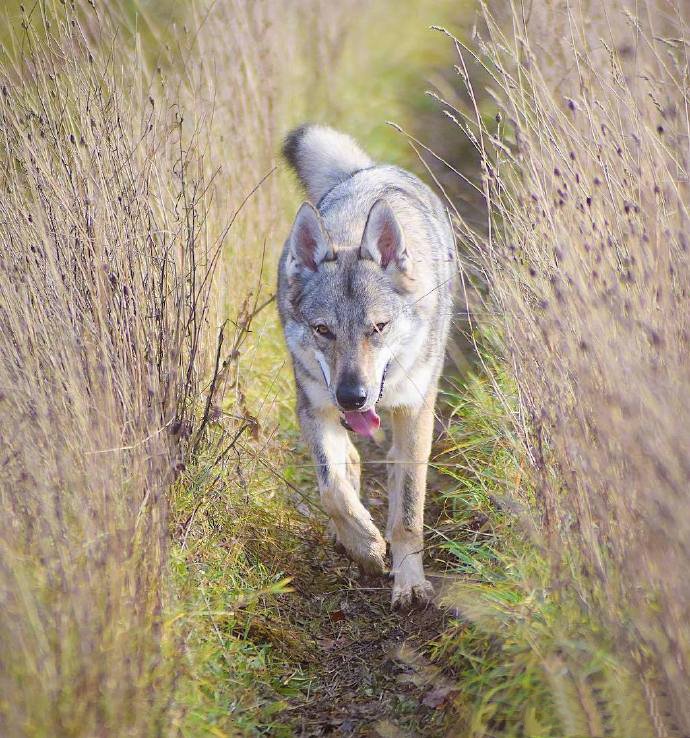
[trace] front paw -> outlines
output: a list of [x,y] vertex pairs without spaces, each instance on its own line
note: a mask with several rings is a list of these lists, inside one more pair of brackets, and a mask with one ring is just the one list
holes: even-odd
[[385,560],[386,550],[386,545],[384,539],[380,538],[370,542],[364,551],[360,551],[354,558],[364,573],[371,576],[380,576],[386,573],[387,569]]
[[345,550],[346,554],[358,564],[364,574],[371,576],[379,576],[385,574],[387,570],[385,559],[386,553],[386,543],[380,535],[377,537],[373,537],[365,539],[361,539],[347,543],[339,541]]
[[394,583],[392,594],[392,609],[405,611],[415,607],[422,609],[426,607],[433,602],[434,596],[434,590],[432,585],[426,578],[416,582]]
[[386,573],[385,557],[386,553],[386,543],[376,529],[367,534],[355,533],[346,529],[341,531],[335,525],[335,547],[336,551],[343,553],[359,565],[365,575],[378,576]]

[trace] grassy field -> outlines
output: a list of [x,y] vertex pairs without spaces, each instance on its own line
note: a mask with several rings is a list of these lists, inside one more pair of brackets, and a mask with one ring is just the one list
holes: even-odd
[[[466,2],[222,0],[214,2],[56,2],[7,6],[0,59],[0,449],[0,732],[4,737],[318,735],[666,738],[688,734],[687,524],[688,326],[688,37],[682,8],[669,3],[560,4],[494,4],[496,18]],[[276,257],[301,196],[276,155],[284,133],[305,119],[327,122],[356,134],[374,156],[406,166],[443,187],[455,216],[462,265],[456,324],[440,401],[426,519],[427,558],[443,607],[411,615],[389,612],[390,582],[366,579],[332,548],[294,416],[292,382],[273,302]],[[365,446],[366,491],[375,520],[386,512],[379,447]]]

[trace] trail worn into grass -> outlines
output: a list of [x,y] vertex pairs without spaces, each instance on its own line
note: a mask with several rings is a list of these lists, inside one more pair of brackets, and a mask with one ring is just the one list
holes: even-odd
[[[391,611],[391,577],[362,577],[357,566],[335,549],[327,531],[328,520],[320,507],[314,469],[294,426],[291,409],[287,405],[270,416],[278,421],[261,435],[261,454],[254,449],[255,439],[236,449],[236,459],[227,453],[228,441],[239,437],[235,426],[216,427],[217,436],[204,456],[186,470],[175,490],[173,505],[175,538],[174,564],[177,611],[172,618],[185,655],[176,698],[177,721],[182,737],[246,735],[297,736],[445,736],[458,720],[460,673],[451,673],[449,664],[462,670],[462,664],[444,657],[448,634],[464,627],[446,611],[435,607],[403,613]],[[430,468],[426,510],[426,572],[438,592],[457,579],[458,559],[449,546],[477,533],[473,513],[457,516],[457,478]],[[388,504],[383,459],[391,438],[381,446],[361,444],[363,498],[380,530],[384,530]],[[437,465],[454,443],[443,420],[438,426]],[[288,378],[274,389],[280,398],[289,391]]]
[[[391,580],[387,577],[363,577],[357,566],[335,551],[327,536],[320,516],[305,515],[303,545],[292,554],[301,558],[294,564],[293,593],[285,599],[280,615],[302,634],[306,670],[309,675],[308,688],[299,696],[292,699],[280,717],[295,734],[301,736],[347,735],[352,736],[446,736],[454,684],[429,658],[429,646],[443,631],[448,615],[436,606],[402,613],[391,611]],[[378,525],[383,528],[387,504],[385,490],[378,473],[368,472],[363,478],[365,499]],[[434,492],[430,490],[427,520],[439,517]],[[442,584],[441,578],[430,574],[438,591]]]
[[[219,470],[212,458],[189,471],[177,490],[175,505],[180,544],[175,551],[175,577],[179,611],[170,621],[179,625],[179,642],[184,655],[176,702],[177,723],[183,737],[246,735],[297,736],[445,736],[454,716],[459,675],[443,671],[433,660],[452,620],[449,613],[435,607],[403,613],[391,611],[391,578],[361,576],[357,566],[335,550],[327,532],[327,519],[318,506],[316,484],[309,461],[292,446],[296,436],[289,431],[275,443],[281,465],[275,467],[267,460],[255,468],[268,474],[252,479],[252,493],[236,488],[232,468]],[[442,501],[442,492],[453,481],[432,471],[425,519],[433,531],[427,537],[427,574],[438,591],[454,579],[440,573],[454,565],[434,541],[463,536]],[[366,461],[381,458],[381,448],[364,454],[364,499],[378,525],[383,528],[387,507],[383,464],[366,465]]]

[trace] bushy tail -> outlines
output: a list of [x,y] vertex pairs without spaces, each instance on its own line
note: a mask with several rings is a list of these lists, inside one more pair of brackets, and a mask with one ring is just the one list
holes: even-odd
[[285,139],[282,150],[283,155],[294,170],[312,202],[317,204],[325,193],[360,169],[372,166],[374,162],[369,157],[350,136],[325,126],[310,124],[305,124],[291,131]]

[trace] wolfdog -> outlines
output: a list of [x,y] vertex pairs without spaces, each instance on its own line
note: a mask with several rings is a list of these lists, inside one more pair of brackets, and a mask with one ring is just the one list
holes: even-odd
[[431,601],[434,591],[423,570],[423,526],[427,468],[432,442],[435,402],[450,321],[453,276],[457,271],[454,236],[448,216],[439,198],[414,175],[395,166],[374,163],[350,136],[321,125],[303,125],[287,135],[282,152],[309,196],[298,211],[279,263],[278,304],[286,342],[292,357],[297,395],[297,410],[302,433],[314,459],[323,508],[330,517],[337,543],[368,574],[385,572],[386,543],[360,499],[360,459],[348,432],[372,437],[380,426],[379,409],[390,412],[393,440],[387,457],[389,502],[386,540],[390,543],[393,579],[392,606],[402,608]]

